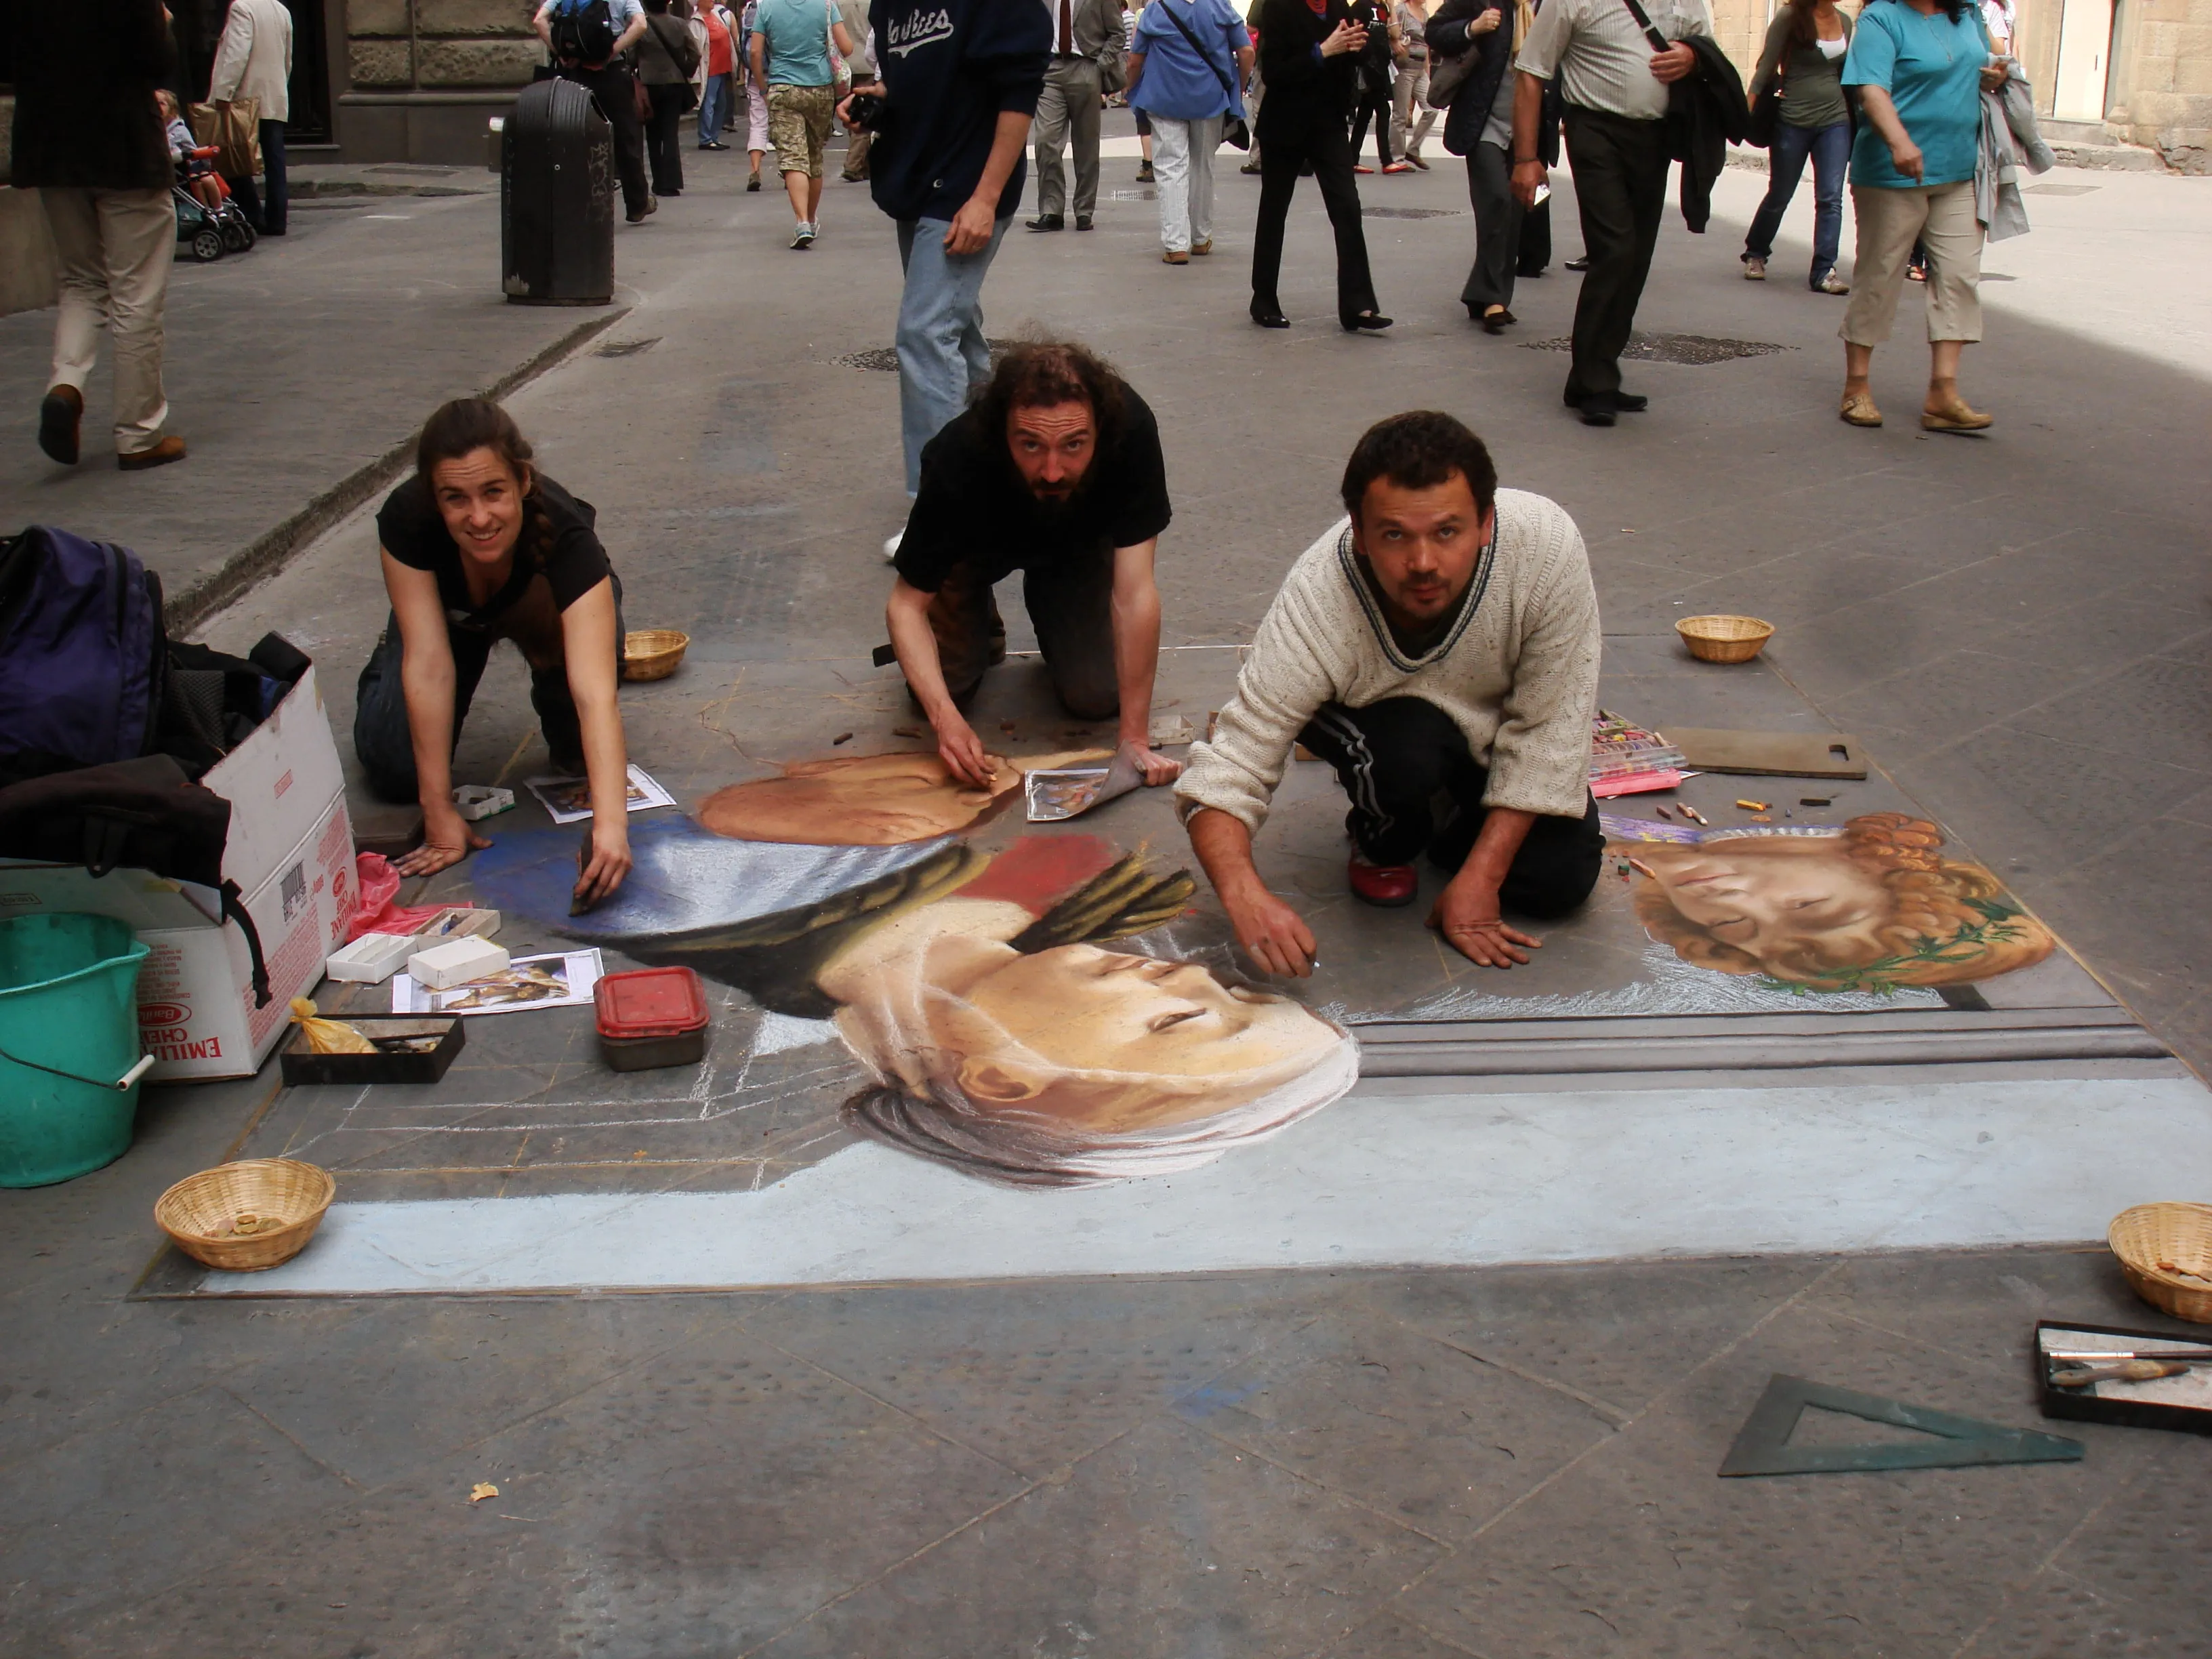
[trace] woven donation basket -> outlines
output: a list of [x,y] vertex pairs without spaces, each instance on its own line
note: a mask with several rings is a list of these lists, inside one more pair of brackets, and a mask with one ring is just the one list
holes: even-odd
[[1755,658],[1775,630],[1771,624],[1757,618],[1735,615],[1708,615],[1679,619],[1674,626],[1693,656],[1700,660],[1725,664],[1741,663]]
[[2108,1231],[2108,1242],[2133,1290],[2144,1300],[2176,1318],[2197,1323],[2212,1323],[2212,1205],[2182,1202],[2158,1202],[2133,1206],[2113,1219]]
[[313,1238],[332,1200],[336,1184],[328,1172],[313,1164],[282,1158],[234,1161],[191,1176],[168,1188],[155,1205],[155,1218],[181,1250],[206,1266],[228,1271],[253,1271],[273,1267],[297,1255]]
[[623,678],[633,682],[658,680],[672,675],[680,664],[690,642],[689,634],[675,629],[647,629],[629,631],[624,637]]

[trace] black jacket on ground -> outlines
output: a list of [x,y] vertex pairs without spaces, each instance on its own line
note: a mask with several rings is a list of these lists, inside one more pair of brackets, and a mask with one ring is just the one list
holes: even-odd
[[1270,132],[1304,131],[1329,120],[1346,125],[1354,102],[1358,67],[1358,54],[1347,53],[1316,62],[1316,49],[1350,15],[1345,0],[1328,0],[1323,15],[1316,17],[1304,0],[1261,0],[1254,25],[1260,33],[1259,60],[1266,92],[1257,118],[1257,134],[1264,148]]
[[1696,70],[1669,88],[1669,108],[1666,120],[1672,157],[1681,162],[1680,208],[1689,230],[1702,234],[1710,218],[1711,191],[1724,166],[1727,144],[1742,143],[1748,136],[1748,107],[1741,76],[1717,43],[1706,35],[1685,37],[1698,59]]
[[[1449,153],[1464,156],[1478,143],[1502,78],[1511,71],[1513,16],[1500,0],[1446,0],[1425,26],[1425,35],[1434,64],[1435,55],[1455,56],[1467,47],[1468,26],[1486,10],[1498,10],[1505,14],[1499,28],[1474,39],[1477,63],[1447,107],[1442,142]],[[1546,83],[1538,129],[1538,155],[1548,167],[1557,165],[1559,154],[1560,97],[1557,76]]]
[[161,0],[0,0],[0,82],[13,83],[16,100],[12,131],[11,185],[15,188],[64,187],[137,190],[168,187],[174,174],[154,94],[170,71],[173,47]]

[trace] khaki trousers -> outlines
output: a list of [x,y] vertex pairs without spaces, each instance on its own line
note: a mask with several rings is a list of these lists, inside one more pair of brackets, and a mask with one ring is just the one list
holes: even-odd
[[168,189],[125,190],[44,187],[39,192],[58,255],[58,309],[51,384],[84,390],[95,363],[100,331],[104,326],[112,337],[114,364],[114,436],[118,454],[134,454],[153,448],[161,439],[167,412],[162,382],[162,313],[176,237],[175,211]]
[[1973,182],[1970,179],[1945,185],[1889,189],[1854,185],[1851,189],[1856,226],[1856,252],[1851,291],[1839,336],[1849,343],[1870,348],[1889,340],[1915,241],[1928,252],[1927,333],[1929,342],[1980,342],[1983,333],[1978,290],[1984,231],[1976,216]]

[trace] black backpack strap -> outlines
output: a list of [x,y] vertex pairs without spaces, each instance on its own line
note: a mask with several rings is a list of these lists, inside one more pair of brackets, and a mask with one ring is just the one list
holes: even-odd
[[273,997],[258,933],[243,902],[240,888],[234,880],[224,879],[219,889],[223,917],[238,924],[247,943],[251,963],[251,977],[257,1008],[266,1006]]
[[1656,29],[1638,0],[1626,0],[1626,6],[1656,52],[1664,52],[1670,50],[1674,43],[1670,41]]

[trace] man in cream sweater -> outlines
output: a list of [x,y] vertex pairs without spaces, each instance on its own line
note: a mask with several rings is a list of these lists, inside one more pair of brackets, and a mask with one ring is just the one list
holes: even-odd
[[1315,938],[1294,909],[1267,890],[1253,862],[1252,844],[1297,742],[1332,763],[1350,798],[1351,889],[1367,903],[1409,905],[1418,895],[1421,851],[1450,877],[1428,916],[1452,945],[1477,963],[1510,968],[1540,941],[1504,922],[1503,909],[1543,919],[1564,915],[1588,898],[1602,866],[1602,837],[1587,776],[1601,636],[1586,552],[1577,526],[1557,503],[1526,492],[1497,490],[1495,467],[1480,439],[1450,415],[1423,411],[1391,416],[1364,434],[1346,466],[1340,491],[1349,515],[1301,555],[1267,611],[1212,739],[1194,745],[1176,794],[1192,842],[1249,956],[1267,973],[1303,976],[1312,971]]

